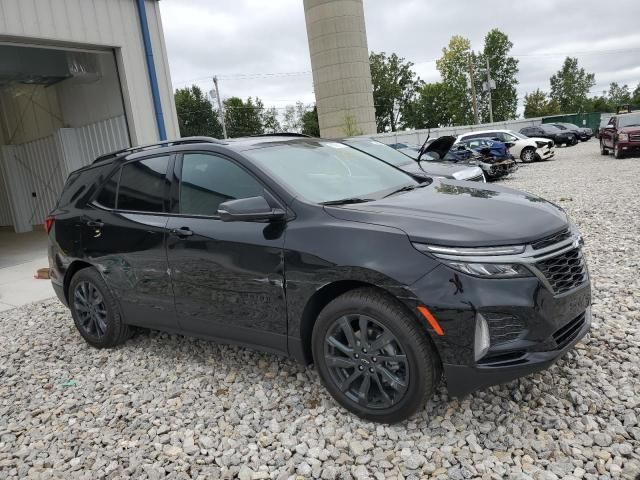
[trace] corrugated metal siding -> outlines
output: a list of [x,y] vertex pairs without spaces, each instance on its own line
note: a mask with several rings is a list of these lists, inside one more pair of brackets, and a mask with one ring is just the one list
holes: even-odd
[[126,124],[124,116],[114,118],[76,129],[79,147],[80,158],[78,168],[90,163],[97,157],[103,154],[127,147],[129,146]]
[[518,131],[522,128],[541,124],[542,118],[532,118],[530,119],[523,119],[474,125],[469,125],[452,127],[436,128],[430,130],[425,129],[410,131],[402,131],[390,133],[383,133],[367,136],[386,144],[402,143],[414,145],[421,145],[430,133],[431,138],[436,138],[448,135],[457,136],[461,134],[477,130],[500,129],[508,129]]
[[[0,5],[0,42],[3,34],[21,38],[27,44],[33,39],[72,42],[79,46],[116,47],[121,57],[121,72],[127,114],[136,143],[150,143],[158,140],[154,113],[135,1],[130,0],[1,0]],[[160,29],[161,25],[157,0],[146,0],[149,23],[167,132],[169,137],[178,137],[179,133],[173,100],[173,93],[168,73],[168,63]]]
[[0,226],[8,226],[13,224],[12,215],[7,193],[4,181],[4,176],[0,164]]

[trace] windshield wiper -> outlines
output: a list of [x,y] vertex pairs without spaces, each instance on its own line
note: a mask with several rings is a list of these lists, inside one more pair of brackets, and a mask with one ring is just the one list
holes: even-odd
[[403,192],[411,191],[418,188],[421,188],[428,185],[430,183],[426,182],[424,183],[413,185],[407,185],[397,189],[386,195],[385,196],[384,198],[388,197],[395,194]]
[[363,203],[371,201],[373,201],[373,199],[353,197],[352,198],[348,198],[336,200],[331,201],[321,202],[322,205],[341,205],[348,204]]

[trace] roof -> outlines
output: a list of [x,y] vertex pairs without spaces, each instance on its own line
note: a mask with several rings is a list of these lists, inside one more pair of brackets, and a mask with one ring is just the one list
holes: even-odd
[[501,128],[494,128],[496,129],[484,130],[476,130],[463,133],[459,134],[458,137],[469,135],[487,134],[495,132],[506,132],[513,131],[513,130]]

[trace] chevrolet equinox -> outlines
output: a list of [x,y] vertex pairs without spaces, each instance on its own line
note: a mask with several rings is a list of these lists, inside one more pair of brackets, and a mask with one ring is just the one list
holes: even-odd
[[314,363],[324,385],[339,404],[363,418],[387,423],[400,421],[414,414],[432,394],[444,374],[450,395],[458,396],[549,367],[586,334],[591,324],[590,282],[579,233],[561,208],[533,195],[500,186],[435,178],[418,178],[341,143],[292,135],[275,135],[221,141],[205,137],[194,137],[124,150],[97,158],[93,163],[70,174],[56,206],[46,221],[51,280],[58,297],[70,308],[75,325],[86,342],[97,348],[113,347],[127,340],[133,327],[150,328],[202,337],[287,355],[305,364]]

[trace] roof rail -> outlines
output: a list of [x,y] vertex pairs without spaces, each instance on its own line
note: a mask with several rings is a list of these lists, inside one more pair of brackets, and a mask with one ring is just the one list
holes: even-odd
[[109,160],[133,153],[164,147],[187,144],[198,143],[226,144],[225,142],[211,137],[203,136],[193,136],[172,140],[168,140],[150,144],[131,147],[126,148],[105,154],[98,157],[91,163],[93,164]]
[[304,134],[303,133],[291,132],[283,132],[279,133],[268,133],[253,135],[248,136],[251,137],[275,137],[279,136],[286,137],[297,137],[314,138],[310,135]]

